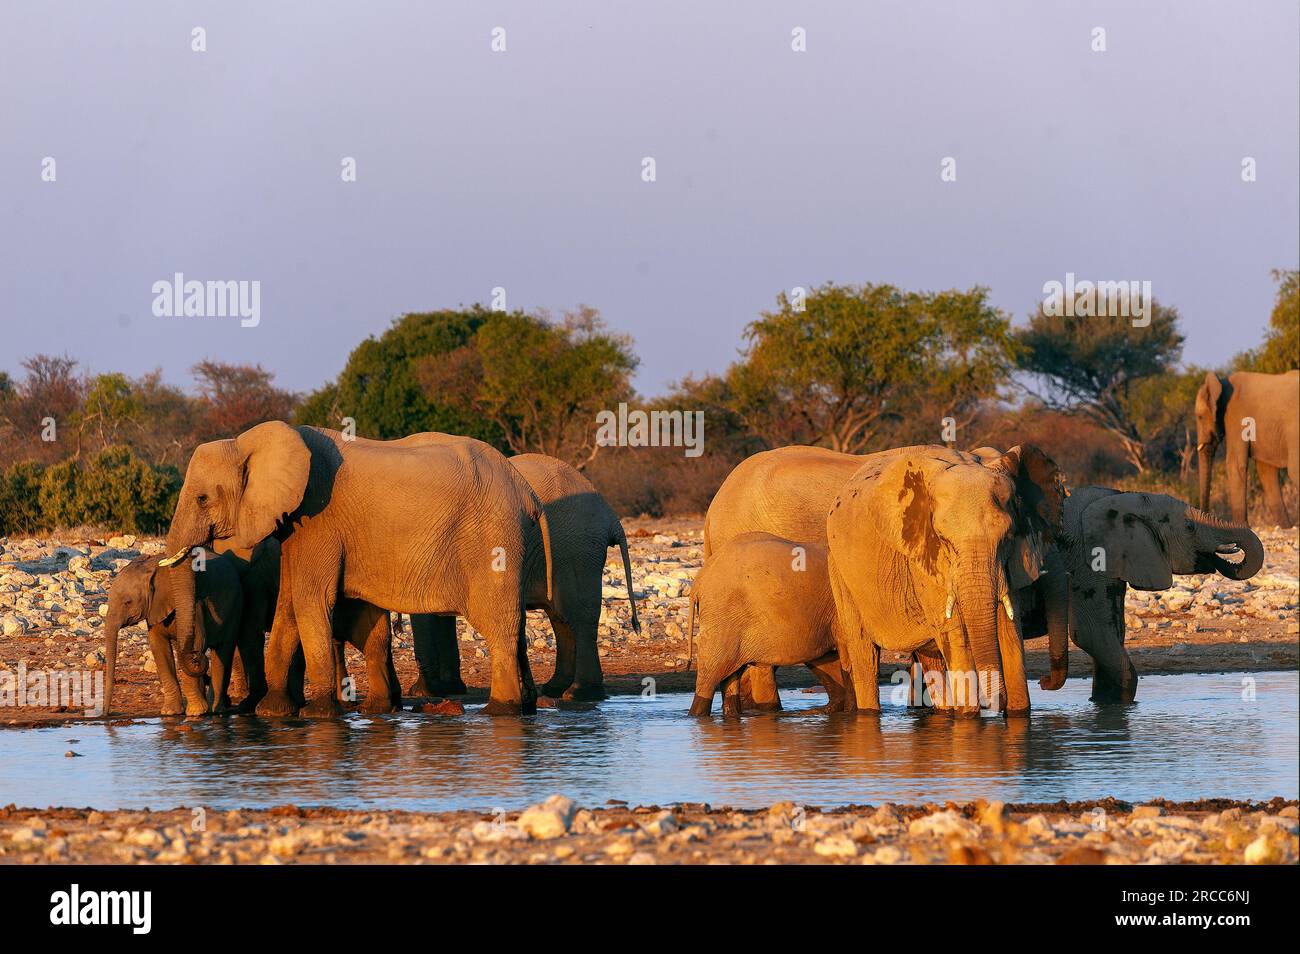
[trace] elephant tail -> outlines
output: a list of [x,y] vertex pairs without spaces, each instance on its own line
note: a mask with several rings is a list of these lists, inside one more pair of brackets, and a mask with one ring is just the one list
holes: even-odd
[[693,651],[695,624],[698,613],[699,597],[699,582],[703,572],[702,568],[697,574],[691,588],[689,596],[689,607],[687,635],[688,639],[688,650],[684,667],[686,671],[690,670]]
[[619,521],[616,518],[613,522],[612,534],[614,543],[619,546],[624,568],[627,594],[631,610],[631,623],[634,633],[640,635],[642,631],[638,616],[633,584],[633,579],[628,546],[625,533]]
[[537,521],[541,533],[545,560],[547,601],[552,602],[554,593],[552,549],[549,524],[544,506],[538,506]]

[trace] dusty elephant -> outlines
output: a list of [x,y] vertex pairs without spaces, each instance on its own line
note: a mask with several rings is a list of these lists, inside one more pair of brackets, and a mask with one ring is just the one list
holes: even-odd
[[858,709],[879,710],[878,664],[880,648],[901,652],[930,652],[941,657],[950,676],[936,704],[955,713],[978,714],[982,704],[1010,715],[1028,713],[1029,701],[1014,595],[1039,577],[1047,548],[1061,532],[1066,491],[1059,471],[1049,457],[1030,445],[1020,445],[992,461],[938,447],[918,449],[864,463],[842,487],[827,517],[829,572],[836,609],[836,641],[849,683],[848,697]]
[[[547,455],[525,454],[508,458],[537,496],[546,514],[554,568],[554,593],[548,600],[544,576],[535,571],[527,586],[527,609],[546,611],[556,637],[556,671],[542,689],[544,695],[587,700],[606,698],[596,639],[602,608],[602,580],[608,547],[620,548],[634,632],[640,633],[626,536],[617,515],[590,482],[569,464]],[[411,696],[463,693],[454,617],[411,619],[420,680],[410,689]]]
[[[148,638],[163,696],[161,714],[198,717],[209,713],[208,674],[194,675],[181,670],[179,682],[172,649],[178,638],[177,616],[169,589],[159,578],[159,556],[141,556],[131,561],[114,577],[108,599],[108,613],[104,621],[106,665],[104,715],[112,714],[120,629],[144,621],[148,627]],[[247,671],[261,671],[262,633],[258,630],[255,640],[241,639],[241,617],[244,599],[238,569],[233,559],[205,551],[202,560],[203,570],[198,573],[191,609],[201,651],[211,649],[216,659],[210,673],[217,711],[229,709],[227,691],[233,654],[238,647]]]
[[313,691],[303,710],[308,716],[338,715],[336,662],[331,621],[337,599],[347,597],[399,612],[462,614],[487,638],[492,660],[492,683],[487,714],[532,712],[536,696],[524,646],[524,585],[536,562],[543,562],[549,587],[551,577],[543,514],[535,505],[527,485],[501,454],[478,442],[414,447],[350,439],[335,431],[269,421],[232,439],[201,444],[190,460],[167,540],[169,579],[177,604],[182,668],[200,676],[205,661],[193,651],[192,614],[182,613],[196,582],[184,555],[215,539],[229,539],[248,547],[274,535],[282,543],[281,588],[266,658],[268,693],[256,709],[261,715],[288,715],[295,711],[287,695],[289,665],[300,638]]
[[1247,464],[1253,457],[1271,520],[1278,526],[1289,527],[1295,525],[1284,505],[1278,479],[1279,469],[1286,468],[1289,480],[1300,480],[1300,371],[1293,370],[1283,374],[1240,372],[1224,377],[1209,372],[1195,398],[1200,510],[1209,510],[1213,460],[1219,445],[1224,446],[1232,519],[1239,523],[1247,523]]
[[766,533],[750,533],[738,535],[713,553],[708,567],[698,573],[691,589],[688,637],[693,641],[697,611],[701,622],[696,687],[690,715],[709,715],[717,686],[724,685],[723,714],[732,718],[740,713],[739,680],[746,666],[808,665],[828,693],[827,711],[839,711],[844,703],[844,683],[833,633],[835,610],[827,569],[827,548],[819,544],[802,544]]

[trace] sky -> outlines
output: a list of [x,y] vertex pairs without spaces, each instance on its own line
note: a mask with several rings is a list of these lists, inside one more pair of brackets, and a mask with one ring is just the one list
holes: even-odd
[[[1270,269],[1300,262],[1300,6],[1292,0],[1237,2],[959,2],[781,3],[662,0],[645,4],[557,0],[513,2],[2,2],[0,15],[0,369],[15,373],[31,353],[68,353],[91,372],[163,370],[166,381],[191,388],[190,366],[203,359],[262,363],[282,386],[305,392],[336,376],[354,346],[404,313],[486,302],[502,287],[509,309],[597,307],[612,330],[632,335],[641,363],[634,384],[652,396],[686,375],[721,371],[736,358],[745,327],[786,288],[881,281],[916,290],[987,285],[992,302],[1022,323],[1053,279],[1150,280],[1155,298],[1180,310],[1187,361],[1211,366],[1260,341],[1275,294]],[[260,321],[154,315],[155,285],[179,272],[192,281],[260,281]],[[1255,159],[1256,181],[1242,181],[1244,158]],[[945,156],[955,160],[956,181],[940,177]],[[355,159],[355,182],[342,177],[344,158]],[[492,50],[496,28],[504,29],[505,52]],[[654,181],[643,180],[644,158],[654,158]]]

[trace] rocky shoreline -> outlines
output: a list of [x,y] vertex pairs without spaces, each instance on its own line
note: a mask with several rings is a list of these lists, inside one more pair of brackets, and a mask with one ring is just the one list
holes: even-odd
[[859,806],[822,810],[783,802],[755,811],[702,805],[581,807],[565,796],[556,795],[521,812],[486,814],[471,812],[362,812],[289,806],[260,810],[97,811],[86,809],[0,809],[0,864],[632,864],[1084,864],[1294,864],[1300,852],[1296,801],[1163,803],[1134,806],[1114,801],[1021,805],[983,802],[917,806]]

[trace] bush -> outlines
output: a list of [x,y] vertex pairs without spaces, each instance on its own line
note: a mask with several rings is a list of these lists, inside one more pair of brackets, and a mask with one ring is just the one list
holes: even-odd
[[41,480],[38,498],[42,526],[49,528],[91,525],[139,533],[158,533],[166,526],[174,510],[182,479],[175,467],[151,465],[135,456],[129,448],[120,445],[106,448],[84,465],[74,459],[62,461],[46,470]]
[[34,533],[44,528],[38,498],[39,490],[45,467],[38,462],[29,460],[16,463],[0,476],[0,536],[7,536],[18,533]]

